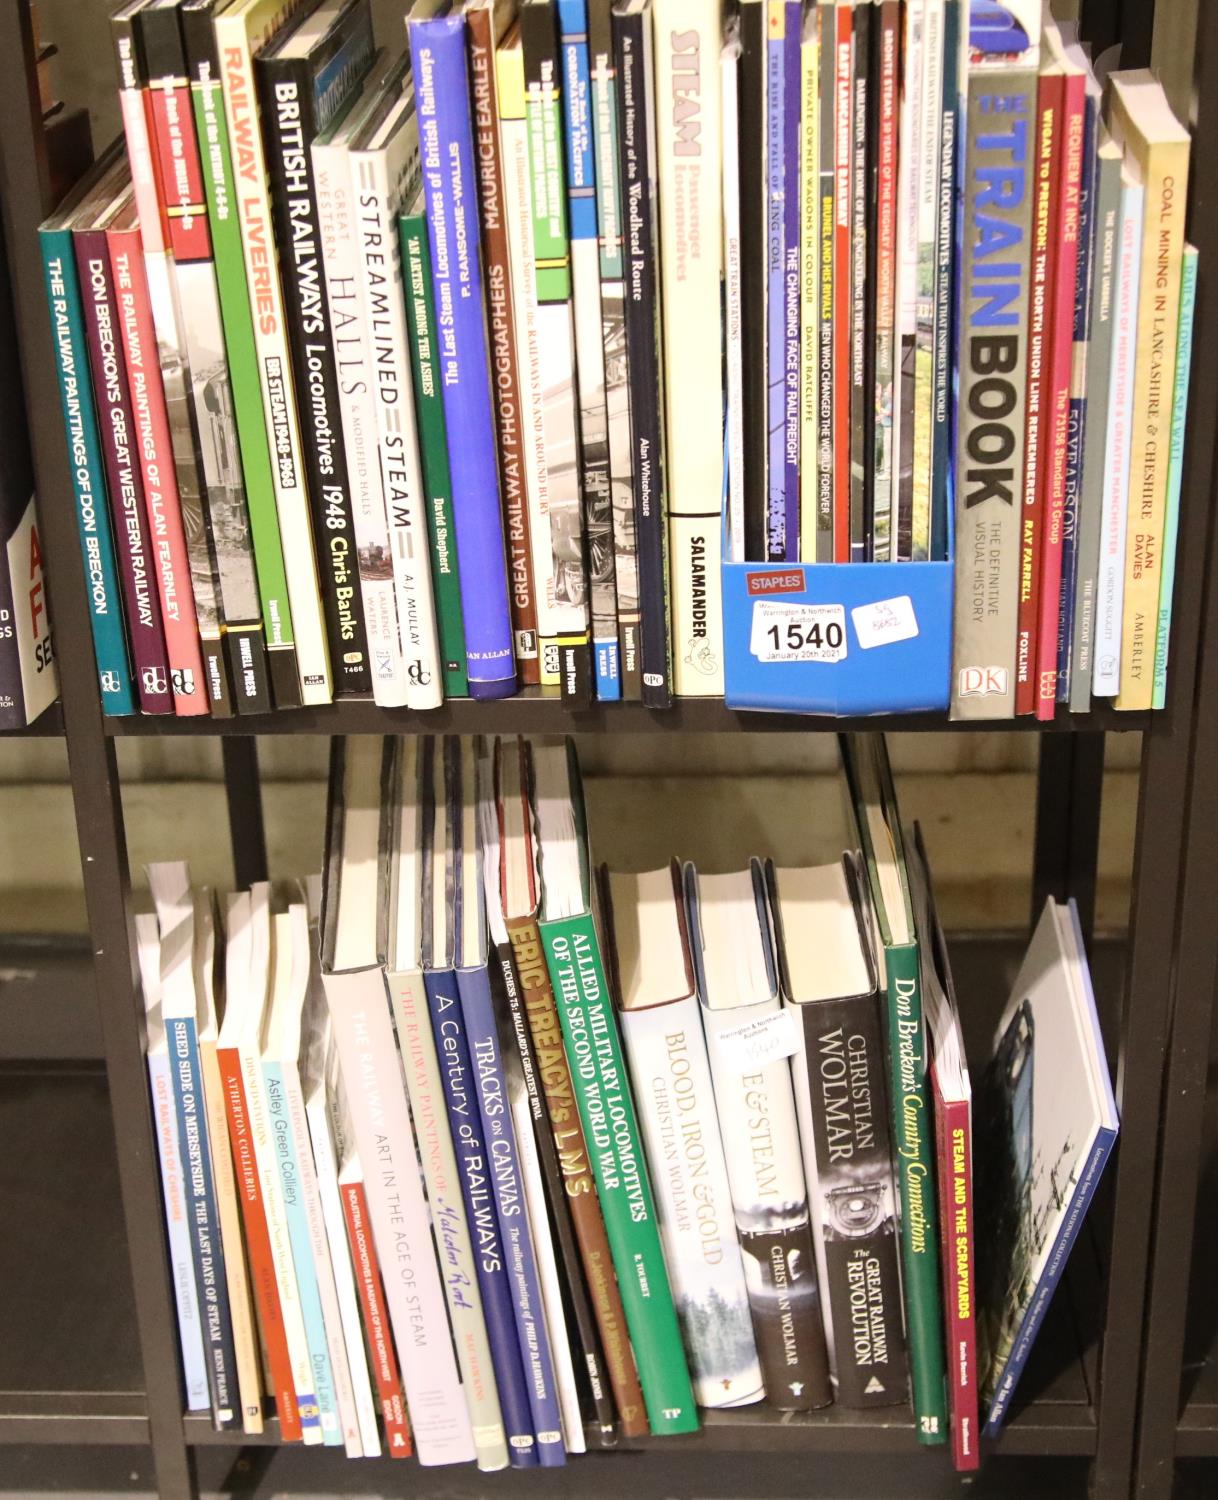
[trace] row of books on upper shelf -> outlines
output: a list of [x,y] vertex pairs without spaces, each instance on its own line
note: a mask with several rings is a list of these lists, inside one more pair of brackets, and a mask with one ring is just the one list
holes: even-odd
[[307,892],[260,885],[222,899],[192,887],[184,863],[149,868],[155,912],[137,917],[148,1048],[188,1408],[257,1433],[274,1403],[282,1437],[441,1464],[474,1460],[484,1469],[558,1463],[588,1447],[698,1429],[700,1407],[910,1407],[921,1442],[951,1443],[958,1468],[977,1467],[981,1436],[998,1432],[1118,1130],[1075,908],[1048,902],[997,1029],[975,1110],[950,973],[919,833],[902,829],[882,738],[860,737],[842,745],[850,796],[838,861],[790,869],[743,848],[728,874],[679,863],[639,875],[596,868],[575,748],[561,742],[354,738],[333,743],[324,877]]
[[[724,695],[733,706],[839,712],[948,708],[959,718],[1088,710],[1094,696],[1139,710],[1164,703],[1196,259],[1183,238],[1190,140],[1149,72],[1117,72],[1033,0],[415,0],[387,51],[375,50],[369,0],[128,0],[113,17],[125,136],[42,232],[103,698],[109,713],[230,714],[354,696],[424,710],[451,696],[501,697],[533,685],[570,702]],[[927,564],[860,574],[852,564]]]

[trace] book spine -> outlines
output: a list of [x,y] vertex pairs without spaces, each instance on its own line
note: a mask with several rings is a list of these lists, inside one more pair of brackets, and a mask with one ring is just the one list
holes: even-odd
[[915,338],[913,435],[913,528],[911,554],[915,560],[926,560],[931,554],[933,463],[935,299],[937,225],[940,217],[939,180],[943,122],[944,20],[945,0],[926,0],[923,17],[915,167],[916,240],[913,267],[914,333]]
[[444,970],[425,973],[426,998],[466,1210],[475,1246],[475,1263],[491,1357],[511,1465],[520,1468],[536,1466],[538,1455],[521,1349],[516,1332],[513,1291],[509,1279],[492,1184],[493,1166],[482,1128],[474,1071],[455,972]]
[[[786,0],[784,31],[784,108],[783,131],[784,171],[784,236],[783,240],[784,348],[783,456],[785,469],[784,492],[789,559],[800,560],[800,229],[801,207],[800,156],[802,0]],[[720,404],[722,408],[722,389],[720,380]]]
[[1167,501],[1170,444],[1163,441],[1165,418],[1171,422],[1167,393],[1173,391],[1178,332],[1186,204],[1179,185],[1187,181],[1189,144],[1182,145],[1151,149],[1142,168],[1146,210],[1138,302],[1137,358],[1134,368],[1130,473],[1139,477],[1136,487],[1131,485],[1125,560],[1125,587],[1122,611],[1120,689],[1114,706],[1125,711],[1152,707]]
[[1160,709],[1166,706],[1167,671],[1183,471],[1183,458],[1193,340],[1193,325],[1195,309],[1198,253],[1195,248],[1185,245],[1182,267],[1179,324],[1173,397],[1162,583],[1160,593],[1155,670],[1153,708]]
[[271,1147],[280,1175],[280,1187],[313,1384],[324,1445],[340,1445],[343,1440],[339,1414],[336,1377],[331,1362],[317,1270],[313,1254],[299,1148],[292,1127],[281,1065],[263,1060],[262,1064]]
[[1035,709],[1038,719],[1051,720],[1056,709],[1059,626],[1061,609],[1068,446],[1070,438],[1074,314],[1079,255],[1081,186],[1085,121],[1085,99],[1081,74],[1064,78],[1059,126],[1061,147],[1053,237],[1052,304],[1049,315],[1052,325],[1051,352],[1045,389],[1045,438],[1042,516],[1043,535],[1036,640],[1037,655],[1033,679]]
[[[723,209],[719,70],[717,64],[721,38],[722,0],[653,0],[657,95],[673,103],[657,114],[659,233],[664,318],[670,334],[663,342],[666,419],[668,547],[670,559],[673,690],[677,697],[722,697],[724,689],[720,569],[722,557],[723,444],[714,440],[723,424],[722,234]],[[798,553],[798,205],[793,182],[790,260],[783,273],[790,280],[791,327],[784,322],[784,414],[788,354],[793,385],[796,457],[794,476],[780,465],[789,494],[785,509],[792,557]],[[787,48],[798,66],[798,27]],[[788,331],[794,338],[792,351],[785,346]],[[790,448],[784,420],[784,452]],[[798,121],[798,91],[792,113]]]
[[596,697],[604,701],[621,699],[620,653],[618,636],[605,378],[592,118],[587,0],[557,0],[562,72],[562,103],[577,378],[583,522],[587,566]]
[[540,683],[536,587],[530,543],[520,376],[506,216],[507,212],[496,71],[494,12],[489,5],[467,9],[470,71],[482,231],[499,465],[507,538],[513,636],[517,670],[522,686],[534,686]]
[[588,0],[588,14],[593,147],[599,262],[601,321],[609,461],[612,535],[621,697],[641,702],[642,692],[638,559],[633,494],[633,458],[631,440],[628,365],[626,352],[623,217],[618,139],[619,122],[618,89],[610,23],[611,0]]
[[654,1183],[661,1238],[699,1406],[733,1407],[760,1400],[766,1393],[755,1339],[698,1000],[694,997],[619,1015],[651,1177]]
[[219,1430],[235,1421],[239,1398],[225,1268],[226,1258],[218,1220],[209,1141],[195,1025],[191,1018],[165,1017],[175,1108],[185,1170],[194,1256],[214,1425]]
[[[900,1404],[908,1397],[897,1237],[897,1210],[887,1112],[883,1035],[875,995],[793,1005],[801,1039],[793,1058],[794,1087],[806,1175],[810,1191],[817,1264],[825,1307],[825,1327],[837,1404],[852,1409]],[[866,1315],[856,1313],[865,1288]]]
[[486,1472],[506,1467],[509,1456],[476,1267],[475,1251],[465,1208],[437,1053],[422,976],[416,973],[388,973],[387,982],[425,1183],[436,1231],[442,1279],[472,1427],[479,1468]]
[[895,1162],[900,1198],[900,1237],[907,1336],[912,1380],[914,1416],[919,1442],[930,1444],[946,1442],[947,1430],[934,1178],[933,1143],[927,1094],[927,1053],[917,944],[885,947],[888,1007],[889,1089]]
[[[834,372],[832,407],[832,477],[833,561],[850,561],[850,366],[852,313],[851,302],[851,176],[853,137],[853,116],[854,0],[835,0],[835,22],[833,142],[834,179],[833,196],[834,271],[831,331]],[[766,0],[771,6],[780,0]]]
[[147,538],[141,484],[134,456],[135,431],[129,391],[119,343],[118,315],[105,231],[77,231],[74,236],[77,270],[83,295],[85,330],[103,436],[101,447],[121,575],[126,624],[131,647],[139,709],[146,714],[174,713],[160,610],[148,569]]
[[878,30],[877,96],[874,113],[877,136],[875,147],[877,168],[874,243],[874,427],[870,557],[877,562],[895,560],[893,525],[894,487],[893,420],[899,373],[896,354],[897,201],[900,136],[899,126],[901,23],[899,0],[881,0],[872,24]]
[[156,346],[146,274],[138,228],[108,230],[107,235],[131,399],[148,527],[176,714],[190,716],[208,713],[198,629],[172,461],[167,411],[159,368],[152,356]]
[[392,1458],[405,1458],[411,1456],[410,1430],[393,1343],[385,1309],[384,1287],[371,1231],[366,1196],[361,1182],[344,1182],[341,1187],[342,1206],[364,1321],[367,1347],[377,1391],[387,1447]]
[[871,0],[864,0],[855,7],[852,94],[851,146],[850,397],[850,483],[849,526],[850,560],[865,561],[869,551],[868,536],[872,495],[870,454],[871,416],[868,410],[872,388],[871,349],[867,338],[868,314],[875,292],[869,275],[871,241],[874,235],[873,206],[869,162],[873,149],[871,93],[874,10]]
[[646,1414],[600,1203],[598,1198],[540,933],[535,919],[507,922],[535,1063],[535,1076],[540,1078],[549,1125],[599,1333],[622,1434],[625,1438],[645,1435],[647,1428]]
[[951,552],[949,538],[951,498],[953,489],[952,446],[954,420],[953,385],[954,316],[956,307],[957,225],[960,155],[959,145],[963,27],[967,29],[967,10],[963,0],[945,0],[943,18],[942,78],[936,213],[933,254],[933,317],[931,403],[930,559],[946,560]]
[[401,130],[387,148],[350,153],[350,171],[358,219],[356,228],[366,333],[373,372],[381,486],[390,533],[398,628],[403,658],[407,705],[414,709],[435,708],[443,701],[444,686],[432,583],[430,537],[408,342],[405,291],[397,220],[404,187],[413,168],[403,149],[408,137]]
[[947,1101],[937,1097],[935,1113],[938,1191],[943,1209],[940,1228],[941,1259],[945,1309],[945,1328],[953,1461],[956,1472],[969,1472],[979,1468],[979,1411],[975,1304],[975,1258],[971,1109],[968,1099]]
[[113,538],[105,496],[105,482],[87,353],[83,316],[70,231],[40,231],[45,282],[55,346],[55,358],[72,478],[74,504],[90,604],[90,622],[102,707],[106,714],[121,715],[136,711],[120,610],[118,581]]
[[[475,699],[509,696],[517,689],[501,510],[482,285],[480,238],[464,19],[460,16],[446,16],[408,22],[439,330],[443,393],[448,430],[463,436],[449,451],[470,692]],[[455,257],[456,246],[463,245],[467,253]]]
[[820,44],[819,82],[820,150],[818,198],[819,206],[819,354],[818,358],[817,531],[816,562],[835,561],[834,498],[836,493],[834,476],[835,346],[834,341],[836,228],[835,206],[836,178],[836,126],[837,8],[834,0],[826,0],[817,7]]
[[1090,710],[1098,602],[1098,580],[1104,499],[1104,472],[1108,435],[1109,394],[1116,313],[1120,199],[1120,157],[1114,152],[1100,155],[1093,212],[1094,241],[1087,360],[1087,408],[1078,521],[1075,602],[1069,700],[1070,711],[1077,713]]
[[737,168],[741,189],[741,339],[753,356],[744,361],[743,409],[744,529],[746,559],[760,561],[766,558],[769,444],[767,358],[767,238],[766,109],[767,21],[766,0],[744,0],[740,8],[741,55],[738,76],[739,110]]
[[786,32],[787,0],[766,0],[764,160],[766,191],[765,248],[764,264],[766,321],[765,354],[767,394],[766,425],[768,440],[765,539],[765,560],[781,562],[791,560],[787,528],[785,430],[786,335],[785,234]]
[[[817,559],[819,332],[819,292],[820,32],[821,14],[817,4],[809,4],[803,15],[800,40],[799,257],[800,310],[799,401],[799,473],[800,559],[805,562]],[[727,136],[725,99],[724,159],[726,188],[729,161],[738,194],[739,165],[735,150],[736,131]],[[729,453],[739,448],[739,433],[734,435]],[[743,551],[733,551],[733,558],[743,558]]]
[[289,595],[303,702],[308,705],[332,701],[332,679],[317,571],[282,291],[276,268],[267,164],[260,125],[250,42],[245,16],[233,9],[215,18],[216,44],[222,63],[223,99],[232,155],[234,200],[241,236],[265,424],[271,449],[275,498]]
[[244,1239],[260,1334],[283,1440],[298,1441],[302,1438],[301,1416],[297,1402],[266,1211],[264,1205],[239,1054],[236,1049],[222,1048],[217,1051],[232,1160],[244,1227]]
[[314,139],[310,152],[331,331],[339,410],[351,500],[353,532],[373,699],[382,707],[401,707],[407,703],[407,688],[392,571],[392,546],[380,470],[375,399],[357,243],[357,208],[346,147]]
[[469,697],[447,432],[437,364],[436,327],[428,234],[425,214],[403,215],[399,221],[405,300],[422,473],[427,499],[428,538],[431,554],[433,587],[445,697]]
[[731,1192],[767,1401],[782,1410],[807,1411],[833,1400],[806,1186],[801,1165],[791,1070],[785,1056],[756,1067],[732,1049],[730,1034],[742,1020],[754,1021],[778,1009],[777,998],[769,1006],[749,1006],[745,1012],[703,1010],[702,1015]]
[[1118,223],[1118,266],[1115,294],[1115,324],[1112,347],[1099,564],[1096,595],[1096,619],[1092,690],[1096,697],[1115,697],[1120,688],[1122,664],[1122,628],[1133,417],[1134,377],[1139,331],[1138,318],[1145,191],[1142,183],[1123,182]]
[[233,167],[210,10],[202,10],[195,19],[187,10],[182,13],[212,246],[255,565],[272,692],[276,707],[295,707],[301,700],[290,602],[275,497],[270,449],[263,417],[253,325],[235,197]]
[[[1026,397],[1032,177],[1026,122],[1035,119],[1036,72],[1029,68],[978,68],[969,73],[966,111],[956,452],[956,573],[951,713],[957,719],[1007,718],[1015,711],[1015,668]],[[989,181],[994,171],[1010,174],[1010,201],[995,203]],[[982,236],[980,219],[995,215],[1003,227],[999,238]],[[1024,121],[1007,132],[992,132],[994,118]]]
[[[744,367],[742,329],[741,198],[739,151],[739,81],[740,53],[738,27],[735,23],[720,57],[720,96],[723,210],[725,435],[726,556],[733,561],[745,561],[744,406]],[[803,491],[801,486],[801,537],[804,524]],[[801,378],[805,349],[801,342]],[[811,522],[814,534],[815,514]]]
[[[655,1207],[593,919],[588,915],[542,924],[541,931],[586,1139],[591,1143],[594,1172],[651,1429],[656,1435],[697,1430],[698,1418],[658,1232]],[[626,73],[619,50],[619,73]]]
[[896,523],[893,558],[907,562],[914,556],[914,428],[916,396],[918,187],[919,183],[923,31],[927,0],[908,0],[903,11],[897,210],[896,328],[897,385],[894,394],[893,458],[896,480]]
[[170,1260],[187,1410],[200,1411],[209,1409],[208,1379],[200,1319],[199,1299],[184,1194],[185,1175],[179,1139],[168,1053],[162,1052],[147,1057]]
[[664,519],[666,490],[662,374],[659,359],[660,307],[655,222],[656,152],[650,12],[615,13],[611,20],[621,104],[619,140],[624,212],[626,275],[625,326],[628,358],[634,500],[641,611],[643,702],[653,708],[669,708],[672,697],[671,654],[667,615],[668,587],[667,539]]

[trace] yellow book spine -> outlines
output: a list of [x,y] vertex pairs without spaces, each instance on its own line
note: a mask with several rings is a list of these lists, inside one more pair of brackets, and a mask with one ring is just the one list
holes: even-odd
[[820,258],[819,181],[820,165],[819,40],[815,8],[810,8],[805,14],[800,53],[800,320],[800,448],[801,458],[799,508],[800,560],[815,561],[818,475],[818,371],[820,326]]

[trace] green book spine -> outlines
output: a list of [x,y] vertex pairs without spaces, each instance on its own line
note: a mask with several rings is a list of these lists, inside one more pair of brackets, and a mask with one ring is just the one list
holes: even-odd
[[1152,704],[1154,710],[1165,707],[1169,640],[1175,574],[1184,442],[1192,348],[1192,336],[1196,293],[1198,252],[1193,246],[1185,246],[1183,261],[1175,380],[1172,412],[1167,503]]
[[616,1021],[610,1001],[593,917],[585,915],[541,923],[541,933],[612,1255],[651,1429],[657,1436],[698,1430],[698,1417],[659,1236],[658,1223]]
[[445,413],[436,367],[434,299],[426,214],[421,211],[400,216],[399,225],[409,343],[424,484],[427,495],[427,521],[445,697],[469,697],[469,691]]
[[918,947],[916,943],[885,946],[888,1006],[890,1089],[894,1139],[894,1154],[901,1204],[900,1230],[907,1336],[912,1378],[914,1410],[919,1441],[928,1445],[946,1442],[947,1422],[942,1312],[940,1300],[933,1125],[927,1083],[927,1035],[923,1015]]
[[277,705],[282,707],[281,692],[290,684],[290,702],[299,702],[294,636],[272,473],[270,448],[265,425],[240,227],[236,214],[228,131],[218,75],[201,78],[198,71],[192,79],[192,91],[235,416],[247,499],[266,644],[272,655],[272,673]]
[[[536,0],[522,24],[530,28],[524,44],[527,97],[526,107],[533,210],[534,247],[538,303],[569,302],[572,295],[569,232],[563,162],[563,129],[556,24],[552,5]],[[538,47],[530,47],[535,35],[542,39]]]

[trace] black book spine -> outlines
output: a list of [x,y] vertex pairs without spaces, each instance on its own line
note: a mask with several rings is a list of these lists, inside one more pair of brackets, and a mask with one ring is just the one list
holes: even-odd
[[869,0],[856,5],[854,16],[854,70],[851,178],[851,395],[850,399],[851,453],[850,488],[850,561],[863,561],[870,551],[867,496],[872,468],[869,435],[873,428],[868,412],[871,389],[871,343],[867,337],[868,310],[874,298],[869,274],[874,202],[870,166],[874,156],[871,125],[872,55],[872,6]]
[[626,326],[632,442],[634,451],[634,490],[642,628],[643,701],[652,708],[670,708],[672,701],[668,620],[667,556],[664,508],[663,404],[659,358],[659,299],[655,212],[656,164],[650,11],[647,7],[626,11],[614,9],[612,25],[620,101],[620,151],[626,245]]
[[834,515],[834,328],[833,311],[836,300],[836,276],[843,273],[836,263],[835,240],[835,143],[836,6],[827,0],[819,6],[820,155],[818,176],[820,289],[817,397],[818,401],[817,442],[818,452],[816,522],[816,562],[835,562]]
[[747,559],[762,560],[765,556],[768,454],[767,380],[764,353],[767,337],[766,309],[765,92],[766,42],[765,7],[761,0],[742,0],[740,11],[741,54],[738,69],[738,140],[740,195],[741,339],[746,355],[743,362],[743,441],[745,554]]
[[318,130],[313,101],[313,69],[308,59],[271,56],[255,60],[270,180],[272,211],[279,256],[318,572],[337,697],[371,696],[372,684],[358,573],[352,501],[342,432],[337,379],[309,147]]

